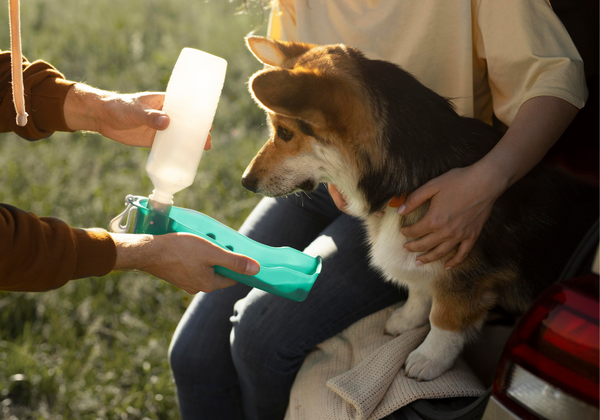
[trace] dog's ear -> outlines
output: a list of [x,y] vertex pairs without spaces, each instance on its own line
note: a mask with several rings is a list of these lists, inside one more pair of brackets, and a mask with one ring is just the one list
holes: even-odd
[[248,47],[258,60],[267,65],[275,67],[286,67],[286,63],[292,59],[301,55],[314,47],[314,45],[294,42],[279,41],[264,37],[256,36],[251,36],[246,38],[246,43]]
[[250,89],[256,101],[269,111],[289,117],[301,119],[318,128],[326,128],[333,120],[334,103],[336,95],[334,83],[307,69],[301,69],[291,70],[279,68],[273,68],[256,73],[250,80]]

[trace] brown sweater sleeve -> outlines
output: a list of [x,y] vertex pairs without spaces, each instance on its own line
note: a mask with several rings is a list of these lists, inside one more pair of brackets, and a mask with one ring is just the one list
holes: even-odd
[[17,291],[44,291],[60,287],[72,279],[94,276],[102,276],[108,274],[116,263],[116,246],[111,236],[103,229],[78,229],[69,227],[66,223],[58,219],[50,217],[39,218],[32,213],[28,213],[6,204],[0,204],[0,290]]
[[0,52],[0,132],[14,132],[27,140],[36,140],[48,137],[55,131],[71,131],[66,124],[63,111],[64,100],[69,89],[75,82],[65,80],[63,75],[55,69],[52,65],[40,60],[30,63],[24,58],[23,63],[23,71],[26,113],[30,114],[26,127],[21,127],[16,124],[16,114],[13,103],[11,78],[11,52]]
[[[87,230],[72,228],[59,219],[48,217],[41,218],[6,204],[0,204],[0,290],[17,291],[44,291],[60,287],[72,279],[105,275],[112,270],[116,261],[116,245],[106,230],[98,229]],[[0,132],[8,132],[12,131],[29,140],[35,140],[47,137],[56,131],[70,131],[65,122],[63,111],[64,100],[69,89],[74,83],[65,80],[61,73],[49,64],[42,61],[31,63],[23,61],[26,109],[29,115],[28,122],[25,127],[16,126],[16,115],[12,98],[10,63],[10,53],[0,52]]]

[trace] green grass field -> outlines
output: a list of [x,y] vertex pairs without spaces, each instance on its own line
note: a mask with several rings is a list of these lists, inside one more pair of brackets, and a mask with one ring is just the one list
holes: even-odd
[[[167,358],[167,350],[173,332],[191,297],[159,280],[140,273],[114,273],[103,278],[77,280],[56,291],[41,293],[0,293],[0,419],[177,419],[178,415],[175,389]],[[226,82],[214,124],[212,150],[204,155],[194,185],[175,195],[176,205],[199,210],[237,229],[260,198],[242,188],[239,181],[246,165],[266,138],[265,115],[253,102],[247,90],[247,77],[262,67],[245,48],[243,37],[253,30],[264,35],[269,14],[254,7],[249,14],[238,14],[242,1],[202,0],[34,0],[21,2],[23,50],[29,60],[43,59],[55,65],[68,79],[119,92],[164,91],[174,63],[183,47],[193,47],[224,57],[229,62]],[[106,227],[110,219],[122,211],[126,194],[149,195],[153,187],[144,170],[149,150],[128,148],[92,133],[57,133],[45,140],[30,143],[12,134],[0,134],[0,201],[40,215],[58,217],[77,227]],[[10,48],[6,4],[0,11],[0,48]]]

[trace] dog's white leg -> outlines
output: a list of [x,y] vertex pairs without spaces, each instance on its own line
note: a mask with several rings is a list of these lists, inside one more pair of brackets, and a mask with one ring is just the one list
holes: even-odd
[[444,330],[432,325],[431,330],[422,344],[409,355],[405,364],[405,375],[419,381],[424,380],[430,380],[436,378],[450,368],[463,349],[469,334],[465,331],[450,331]]
[[432,299],[425,290],[414,287],[409,287],[409,293],[408,298],[404,305],[394,311],[386,322],[385,333],[396,336],[408,331],[420,327],[428,322]]
[[430,380],[436,378],[451,367],[463,349],[466,343],[475,337],[482,327],[489,307],[495,302],[495,294],[485,293],[481,299],[474,305],[459,308],[457,302],[447,301],[442,301],[434,299],[430,316],[431,329],[424,342],[409,355],[405,364],[405,372],[407,376],[419,380]]

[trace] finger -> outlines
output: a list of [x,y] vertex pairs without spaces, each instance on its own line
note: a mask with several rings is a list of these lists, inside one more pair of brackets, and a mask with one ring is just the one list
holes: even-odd
[[212,137],[210,133],[209,132],[204,148],[204,150],[208,151],[209,150],[212,148]]
[[411,193],[405,199],[403,204],[398,207],[397,213],[401,215],[408,214],[410,213],[420,206],[440,191],[432,182],[428,182]]
[[446,262],[445,267],[448,270],[455,267],[466,259],[473,247],[476,240],[464,240],[460,245],[456,255]]
[[416,264],[419,265],[427,264],[441,259],[447,255],[459,242],[453,241],[445,241],[440,244],[434,248],[416,258]]
[[401,228],[400,231],[403,235],[409,238],[421,238],[436,231],[431,224],[427,214],[426,214],[424,218],[418,221],[412,225]]
[[419,252],[423,253],[428,251],[434,248],[443,242],[443,239],[434,233],[430,233],[418,239],[408,242],[403,247],[406,252]]
[[240,274],[255,276],[260,270],[260,264],[253,259],[243,255],[227,251],[219,247],[219,249],[213,259],[214,265],[218,265]]
[[400,232],[404,235],[410,238],[419,238],[431,233],[435,232],[439,234],[441,239],[447,239],[456,236],[455,230],[451,228],[448,214],[442,211],[438,208],[432,208],[430,207],[427,212],[422,218],[412,225],[401,228]]

